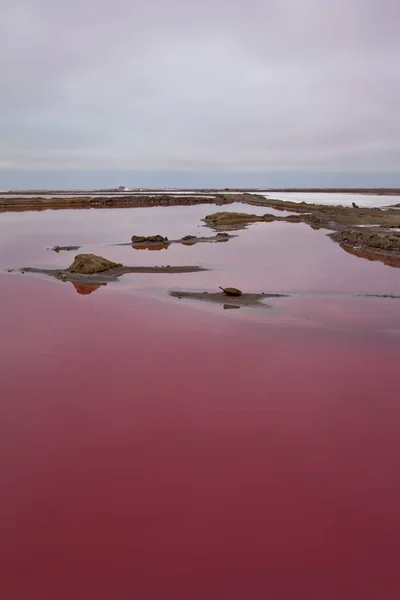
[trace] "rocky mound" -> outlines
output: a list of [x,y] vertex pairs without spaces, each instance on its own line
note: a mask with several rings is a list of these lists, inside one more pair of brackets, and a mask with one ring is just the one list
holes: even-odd
[[160,235],[148,236],[139,236],[135,235],[131,237],[132,244],[147,244],[151,243],[160,244],[168,244],[168,237],[165,237]]
[[92,254],[78,254],[75,258],[71,266],[65,272],[88,275],[100,273],[124,266],[121,264],[112,262],[102,257]]
[[220,286],[219,285],[220,288],[224,293],[225,294],[229,296],[242,296],[243,294],[243,293],[240,289],[232,287],[223,288]]
[[379,231],[368,229],[348,229],[337,233],[333,236],[335,240],[342,244],[346,244],[355,247],[365,247],[387,252],[395,252],[400,253],[400,233],[395,232]]
[[209,226],[216,227],[233,227],[242,226],[248,223],[260,221],[264,221],[264,217],[260,217],[254,214],[241,213],[233,212],[218,212],[206,216],[204,220]]

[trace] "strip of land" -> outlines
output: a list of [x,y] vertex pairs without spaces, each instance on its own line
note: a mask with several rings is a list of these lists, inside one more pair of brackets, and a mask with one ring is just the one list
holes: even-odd
[[23,274],[28,273],[45,275],[50,276],[61,281],[68,281],[73,283],[90,284],[103,284],[118,280],[121,275],[132,273],[138,274],[153,273],[189,273],[205,271],[205,268],[198,266],[161,266],[157,267],[139,266],[125,266],[119,263],[115,263],[97,255],[89,254],[81,254],[76,256],[73,262],[68,268],[62,269],[46,269],[34,267],[24,267],[18,270]]
[[72,197],[50,196],[52,195],[32,197],[26,195],[22,195],[17,197],[9,197],[4,194],[0,196],[0,212],[54,209],[52,210],[73,208],[76,209],[99,208],[115,208],[138,207],[165,206],[191,205],[202,204],[228,204],[238,200],[238,195],[216,194],[211,196],[207,195],[183,195],[179,196],[171,194],[153,194],[149,195],[137,194],[133,194],[109,196],[78,196]]
[[[180,238],[171,240],[166,237],[160,235],[148,236],[132,236],[131,242],[125,242],[113,244],[107,244],[110,246],[131,246],[135,249],[140,250],[140,249],[157,250],[167,249],[172,244],[182,244],[188,246],[194,245],[198,243],[216,243],[225,242],[236,236],[226,233],[217,233],[216,235],[207,237],[201,236],[187,235]],[[75,251],[85,246],[90,246],[90,244],[83,244],[79,246],[69,245],[61,246],[57,245],[52,248],[55,252],[66,251]]]
[[246,306],[251,307],[257,306],[259,307],[270,308],[268,304],[263,301],[269,298],[276,298],[287,297],[286,294],[249,293],[243,293],[239,296],[230,296],[222,292],[213,293],[203,292],[177,291],[170,291],[168,295],[180,299],[186,299],[197,300],[225,305],[231,308],[237,308]]

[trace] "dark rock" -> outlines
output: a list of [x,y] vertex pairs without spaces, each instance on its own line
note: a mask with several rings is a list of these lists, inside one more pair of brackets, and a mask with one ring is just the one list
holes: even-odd
[[233,287],[223,288],[220,285],[220,288],[224,293],[225,294],[229,296],[242,296],[243,292],[242,291],[238,289]]
[[164,244],[168,244],[168,238],[160,235],[148,236],[139,236],[133,235],[135,236],[132,236],[131,240],[133,244],[146,244],[151,243]]
[[70,267],[66,271],[70,273],[78,273],[87,275],[99,273],[110,270],[115,268],[122,267],[122,264],[113,262],[106,259],[102,257],[91,254],[80,254],[75,257],[74,261]]

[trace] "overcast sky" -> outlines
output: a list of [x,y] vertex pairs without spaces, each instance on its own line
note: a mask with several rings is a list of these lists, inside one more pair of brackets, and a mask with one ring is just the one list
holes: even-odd
[[391,185],[400,184],[400,38],[398,31],[400,4],[395,0],[70,0],[15,0],[2,4],[0,26],[0,188],[20,185],[96,184],[93,178],[107,185],[119,184],[121,170],[126,186],[148,182],[182,185],[208,178],[231,184],[233,180],[268,184],[275,177],[288,177],[287,185],[297,185],[292,174],[308,186],[326,173],[327,180],[376,182]]

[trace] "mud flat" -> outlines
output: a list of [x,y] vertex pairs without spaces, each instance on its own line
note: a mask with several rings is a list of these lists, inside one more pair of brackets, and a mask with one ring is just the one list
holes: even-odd
[[125,266],[119,263],[115,263],[104,258],[90,254],[81,254],[76,256],[74,261],[71,266],[65,269],[47,269],[32,267],[24,267],[18,270],[23,274],[27,273],[47,275],[55,278],[61,281],[66,281],[79,284],[102,284],[116,281],[121,276],[125,274],[174,273],[189,273],[205,271],[205,268],[197,266],[162,266],[158,267],[138,266]]
[[19,197],[7,197],[6,195],[0,196],[0,212],[13,211],[54,209],[81,208],[102,208],[135,207],[170,206],[185,205],[208,204],[229,204],[238,200],[238,194],[217,194],[213,195],[187,195],[161,194],[137,195],[133,194],[117,196],[95,196],[57,197],[45,196],[29,197],[22,195]]
[[180,299],[185,299],[203,301],[211,303],[222,304],[226,308],[257,307],[270,308],[270,306],[263,301],[269,298],[276,298],[289,297],[285,294],[250,293],[243,293],[239,296],[230,296],[222,292],[211,293],[207,292],[175,291],[173,290],[168,293],[172,297]]
[[[345,226],[376,225],[388,227],[400,227],[400,204],[383,209],[374,207],[368,208],[346,207],[339,205],[334,205],[314,204],[303,202],[299,203],[266,198],[251,194],[247,194],[243,196],[246,204],[269,207],[282,211],[288,211],[302,215],[301,221],[309,224],[332,229],[338,229]],[[290,220],[289,216],[287,217],[283,216],[283,220]],[[270,215],[271,220],[274,219],[274,215]]]
[[[160,235],[148,236],[132,236],[131,242],[125,242],[114,244],[109,244],[109,246],[131,246],[135,249],[161,250],[166,249],[172,244],[180,244],[188,246],[194,245],[198,243],[219,243],[227,241],[236,236],[226,233],[218,233],[214,236],[202,236],[186,235],[179,239],[174,239],[170,240],[166,237]],[[66,251],[76,251],[83,247],[91,244],[83,244],[79,246],[68,245],[62,246],[57,245],[52,248],[55,252]]]

